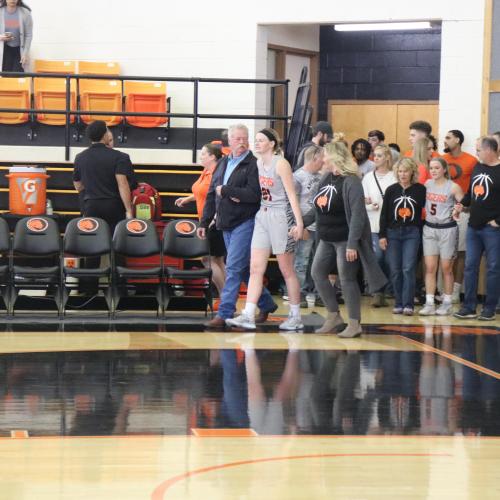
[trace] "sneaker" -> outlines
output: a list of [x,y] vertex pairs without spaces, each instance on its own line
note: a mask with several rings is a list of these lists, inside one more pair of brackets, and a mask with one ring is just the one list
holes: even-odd
[[457,312],[453,314],[454,317],[462,319],[473,319],[477,317],[476,311],[472,311],[463,307]]
[[247,315],[243,312],[235,318],[226,319],[226,325],[236,327],[253,330],[256,329],[255,320]]
[[487,311],[483,309],[477,319],[483,321],[494,321],[495,319],[495,312],[493,311]]
[[436,309],[434,304],[425,304],[425,306],[421,309],[420,310],[418,314],[424,316],[428,316],[435,315],[436,313]]
[[282,300],[285,301],[289,301],[289,296],[285,294],[282,296]]
[[436,310],[436,314],[442,316],[450,315],[452,312],[452,304],[444,303]]
[[393,308],[392,313],[395,314],[402,314],[403,312],[403,308],[398,306],[397,306]]
[[403,315],[408,316],[413,316],[414,312],[414,309],[410,307],[405,307],[403,310]]
[[295,316],[289,315],[287,319],[279,325],[279,329],[282,330],[298,330],[304,328],[304,326],[301,320],[300,316]]

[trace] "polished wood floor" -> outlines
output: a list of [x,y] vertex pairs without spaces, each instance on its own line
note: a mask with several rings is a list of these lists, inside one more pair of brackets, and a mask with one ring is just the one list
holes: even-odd
[[[256,333],[203,331],[199,321],[171,326],[148,323],[146,315],[143,325],[15,325],[1,324],[0,338],[0,500],[115,499],[287,499],[500,499],[500,331],[498,322],[460,321],[453,318],[394,317],[387,309],[372,310],[364,298],[363,315],[366,331],[360,339],[344,340],[332,335],[317,335],[309,325],[303,333],[278,333],[277,319]],[[305,324],[316,325],[325,309],[315,308]]]

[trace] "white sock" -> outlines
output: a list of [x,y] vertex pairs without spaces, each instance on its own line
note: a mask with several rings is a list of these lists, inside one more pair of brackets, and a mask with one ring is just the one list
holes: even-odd
[[426,304],[429,305],[434,305],[434,294],[426,294]]
[[246,316],[250,318],[255,318],[256,304],[247,302],[243,311],[243,312]]
[[455,282],[453,285],[453,295],[458,295],[460,294],[461,286],[462,286],[461,283],[459,283]]
[[290,312],[291,316],[296,317],[300,317],[300,304],[290,304]]
[[443,304],[450,305],[452,302],[452,295],[443,294]]

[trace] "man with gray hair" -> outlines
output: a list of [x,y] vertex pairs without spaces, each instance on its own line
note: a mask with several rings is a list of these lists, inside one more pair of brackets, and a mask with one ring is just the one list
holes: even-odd
[[[215,221],[217,229],[222,230],[227,251],[226,264],[226,278],[217,314],[212,320],[206,323],[207,328],[225,328],[225,320],[233,317],[235,310],[241,283],[247,283],[249,276],[250,252],[255,216],[260,207],[261,191],[258,174],[257,160],[249,149],[249,137],[248,128],[243,124],[237,124],[229,127],[228,131],[229,155],[221,159],[213,175],[197,235],[202,239],[206,237],[207,228]],[[260,315],[256,318],[256,322],[264,322],[269,314],[278,308],[268,290],[264,288],[258,304]]]

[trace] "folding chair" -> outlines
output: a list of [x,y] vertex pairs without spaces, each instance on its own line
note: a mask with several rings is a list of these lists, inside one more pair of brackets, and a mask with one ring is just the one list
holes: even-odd
[[[82,217],[71,220],[68,224],[63,239],[63,253],[65,257],[71,256],[78,258],[95,258],[97,266],[91,267],[71,267],[63,264],[63,280],[62,311],[64,316],[68,298],[71,290],[79,287],[78,283],[73,279],[96,279],[96,289],[103,291],[110,315],[114,312],[113,307],[111,277],[112,273],[111,236],[109,226],[104,219],[90,217]],[[98,264],[103,257],[107,257],[109,262]]]
[[[66,83],[65,79],[59,78],[34,78],[34,105],[35,109],[43,109],[66,110]],[[38,122],[48,125],[55,125],[64,126],[66,123],[66,116],[63,114],[37,113],[36,118]],[[76,84],[73,78],[70,82],[70,110],[76,110]],[[70,115],[70,122],[73,123],[75,119],[75,115]]]
[[[0,79],[0,108],[10,108],[29,109],[31,106],[31,78],[1,78]],[[0,112],[0,124],[21,124],[29,121],[29,116],[27,112],[21,111],[17,113]]]
[[[62,314],[62,307],[61,292],[62,288],[61,271],[61,241],[57,223],[52,219],[42,216],[24,217],[18,221],[15,228],[9,264],[9,278],[10,292],[8,313],[13,316],[16,300],[21,289],[42,290],[50,287],[54,289],[54,297],[60,318]],[[47,258],[52,256],[56,264],[36,266],[29,262],[29,258]],[[19,265],[18,261],[22,257],[32,265]]]
[[8,310],[8,303],[10,291],[9,280],[9,263],[10,241],[10,233],[8,225],[4,218],[0,218],[0,292],[5,304],[6,310]]
[[162,275],[162,266],[152,266],[122,265],[118,265],[117,261],[121,256],[124,260],[128,257],[137,258],[144,258],[156,255],[162,260],[162,249],[155,225],[151,220],[129,219],[118,222],[113,237],[113,251],[115,258],[112,285],[114,310],[118,307],[123,288],[134,287],[138,292],[144,279],[148,281],[147,287],[154,287],[159,312],[163,315],[164,308],[161,279]]
[[[163,239],[163,255],[176,258],[191,259],[209,256],[209,244],[207,239],[203,240],[197,237],[197,224],[191,220],[171,221],[164,230]],[[212,271],[210,268],[194,269],[179,269],[167,266],[164,270],[165,298],[165,309],[167,308],[171,297],[175,296],[175,291],[182,290],[186,293],[197,291],[202,292],[204,296],[208,306],[213,314],[213,299],[211,290],[212,282]]]

